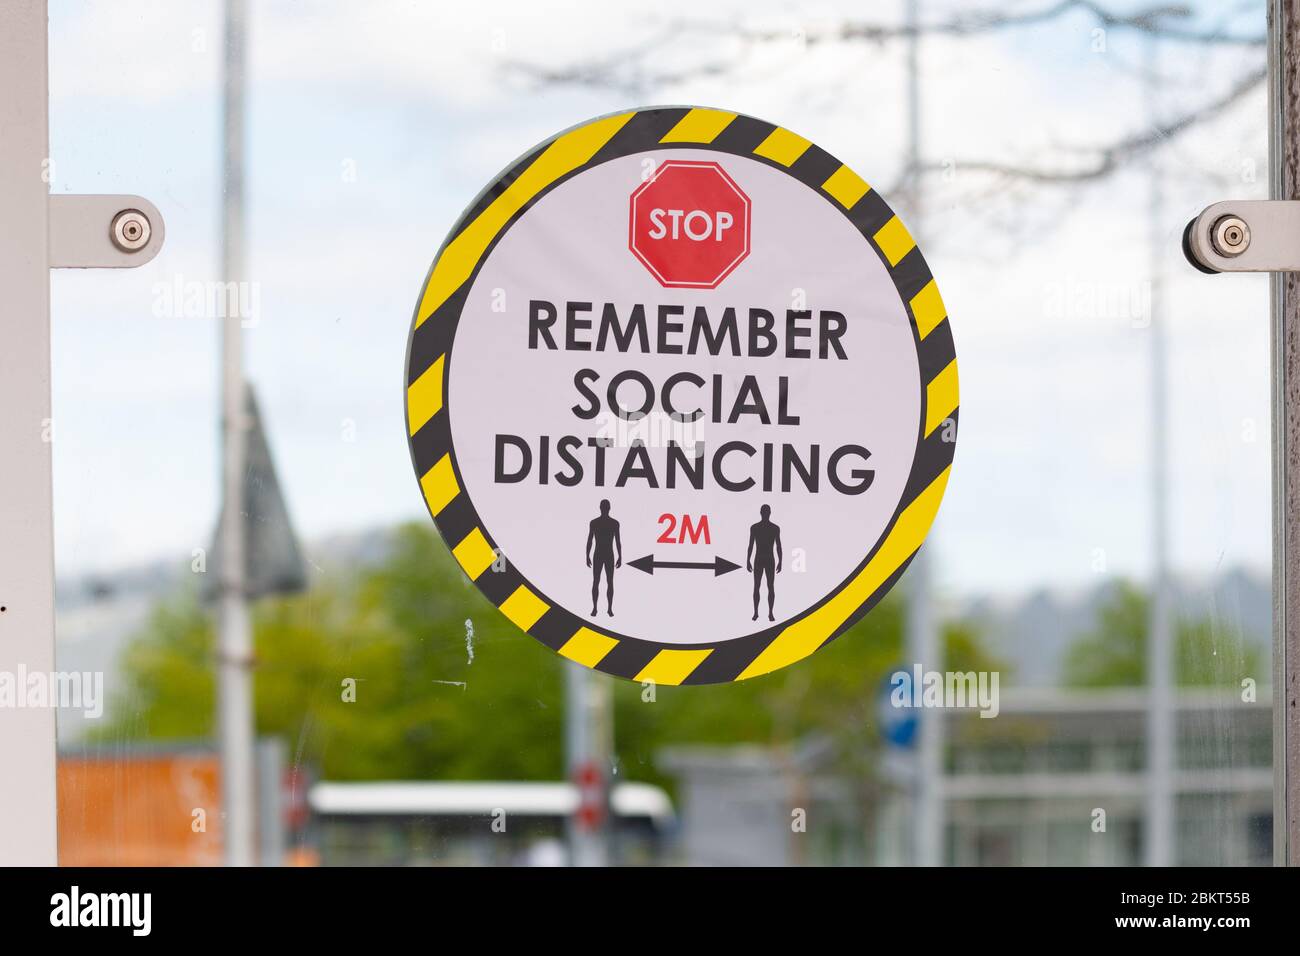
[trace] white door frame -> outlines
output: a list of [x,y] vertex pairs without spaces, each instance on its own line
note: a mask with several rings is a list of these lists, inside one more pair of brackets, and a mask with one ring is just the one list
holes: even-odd
[[[49,196],[47,22],[46,0],[5,0],[0,5],[0,357],[0,671],[12,675],[20,698],[26,684],[22,676],[55,671],[51,445],[52,441],[49,286],[50,267],[131,267],[150,261],[163,243],[163,220],[151,203],[134,196]],[[57,861],[56,715],[52,706],[0,706],[0,865],[55,865]],[[125,236],[115,246],[111,232],[119,214],[134,210],[149,228],[134,251]]]

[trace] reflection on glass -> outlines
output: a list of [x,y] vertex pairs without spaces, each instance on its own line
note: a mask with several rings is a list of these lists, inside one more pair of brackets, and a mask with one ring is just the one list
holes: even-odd
[[[249,15],[247,230],[244,346],[278,478],[308,561],[309,589],[255,602],[258,854],[265,863],[538,865],[567,863],[579,787],[565,778],[563,661],[520,633],[470,587],[429,524],[407,460],[397,389],[412,299],[440,239],[481,185],[541,137],[599,113],[650,103],[703,103],[769,117],[813,138],[864,173],[905,219],[920,222],[962,360],[963,440],[927,559],[940,662],[916,672],[907,637],[909,579],[842,638],[799,665],[740,684],[700,687],[613,686],[613,786],[599,831],[612,863],[904,864],[917,860],[919,786],[939,794],[940,863],[1138,865],[1151,847],[1149,649],[1158,553],[1167,554],[1171,863],[1267,864],[1271,857],[1268,306],[1262,278],[1207,279],[1182,264],[1178,241],[1185,220],[1215,198],[1265,196],[1264,5],[1193,4],[1182,17],[1102,23],[1084,4],[1038,19],[939,0],[925,0],[911,57],[903,10],[737,3],[717,13],[670,1],[627,18],[595,4],[558,24],[538,4],[479,4],[450,18],[436,5],[256,5]],[[168,222],[168,246],[155,262],[120,281],[62,273],[53,280],[59,668],[105,675],[104,714],[60,709],[60,850],[64,862],[210,864],[221,858],[212,607],[202,598],[217,507],[217,252],[221,5],[182,3],[142,20],[107,5],[65,2],[51,9],[53,191],[142,193],[156,198]],[[926,720],[942,727],[938,777],[918,775],[915,745]],[[1165,416],[1153,414],[1153,348],[1163,357]],[[130,22],[136,58],[111,41]]]

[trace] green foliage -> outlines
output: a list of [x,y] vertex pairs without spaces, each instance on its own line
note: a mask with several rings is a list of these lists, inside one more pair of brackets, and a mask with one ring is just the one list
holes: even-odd
[[[1142,686],[1146,680],[1150,601],[1146,594],[1129,582],[1121,582],[1112,597],[1101,606],[1095,628],[1080,636],[1068,650],[1064,667],[1064,684],[1075,687],[1097,687]],[[1199,620],[1177,619],[1174,624],[1175,660],[1175,680],[1178,686],[1239,686],[1242,677],[1260,677],[1262,665],[1259,651],[1245,643],[1239,631],[1216,619],[1208,618]]]
[[[895,591],[834,642],[798,664],[736,684],[655,688],[655,704],[643,703],[645,691],[638,685],[620,681],[615,685],[619,754],[634,778],[660,780],[653,768],[654,752],[663,746],[682,744],[728,745],[738,743],[787,746],[813,734],[831,737],[841,763],[868,774],[880,743],[876,713],[888,674],[905,666],[903,597]],[[981,651],[975,635],[963,625],[948,625],[943,632],[947,668],[958,670],[988,670],[1002,667]]]
[[156,606],[143,632],[127,645],[120,665],[127,683],[125,692],[115,698],[109,710],[112,719],[99,729],[98,736],[108,739],[129,738],[189,738],[209,735],[214,725],[214,675],[211,666],[212,641],[209,621],[192,598]]
[[[562,680],[565,661],[513,627],[465,578],[432,528],[409,524],[398,531],[388,559],[345,580],[325,580],[304,595],[260,602],[254,617],[256,656],[255,703],[258,733],[282,736],[295,758],[305,760],[330,779],[555,779],[563,776]],[[641,685],[613,679],[620,774],[633,779],[664,781],[653,763],[660,748],[677,744],[790,745],[810,734],[830,736],[841,753],[865,764],[878,746],[875,709],[887,674],[903,662],[903,602],[896,595],[885,600],[833,644],[795,666],[742,683],[700,687],[657,687],[650,703]],[[210,735],[213,724],[213,637],[210,617],[189,595],[159,608],[127,650],[123,663],[126,686],[102,735],[109,737],[195,738]],[[949,668],[996,669],[968,629],[954,626],[944,632]],[[344,701],[344,680],[356,680],[355,702]],[[470,664],[465,636],[472,625],[474,657]]]

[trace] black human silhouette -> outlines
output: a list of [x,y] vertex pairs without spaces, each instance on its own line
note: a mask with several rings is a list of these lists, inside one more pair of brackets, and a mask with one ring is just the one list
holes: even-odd
[[767,586],[768,620],[774,622],[774,575],[782,570],[783,555],[780,534],[780,527],[770,520],[771,508],[765,503],[760,509],[760,521],[751,526],[746,556],[746,569],[754,573],[753,608],[753,621],[758,619],[761,580],[766,576]]
[[586,565],[593,570],[592,595],[592,617],[597,614],[600,578],[603,570],[606,578],[607,612],[612,618],[613,580],[614,569],[621,567],[622,548],[618,521],[609,516],[611,506],[608,499],[600,501],[600,515],[590,522],[586,549]]

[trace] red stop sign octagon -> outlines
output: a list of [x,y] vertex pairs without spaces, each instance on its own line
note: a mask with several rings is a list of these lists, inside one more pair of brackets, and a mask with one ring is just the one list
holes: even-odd
[[662,163],[653,176],[632,194],[630,202],[629,248],[664,287],[714,289],[747,257],[750,247],[750,199],[717,163],[675,160]]

